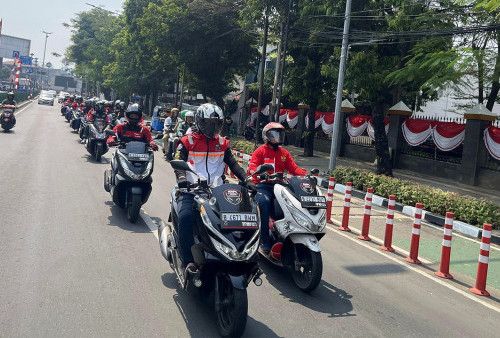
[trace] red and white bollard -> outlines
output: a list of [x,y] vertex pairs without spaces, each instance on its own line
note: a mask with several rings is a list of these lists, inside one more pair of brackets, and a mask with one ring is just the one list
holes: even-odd
[[385,251],[393,252],[395,251],[392,247],[393,228],[394,220],[395,199],[395,195],[390,195],[389,197],[387,213],[386,220],[386,228],[385,232],[384,245],[380,247],[381,249]]
[[435,272],[436,276],[447,279],[453,279],[453,276],[449,273],[449,269],[451,249],[451,245],[453,225],[454,214],[451,212],[447,212],[445,220],[443,240],[442,247],[441,259],[439,271]]
[[338,230],[351,232],[349,231],[351,231],[348,226],[349,220],[350,206],[351,196],[352,186],[352,182],[347,182],[346,187],[345,194],[345,198],[343,211],[342,226],[338,228]]
[[371,212],[372,199],[373,195],[373,190],[372,188],[368,188],[365,197],[365,204],[363,222],[362,227],[362,231],[360,236],[358,236],[358,239],[367,241],[371,241],[371,240],[368,235],[369,233],[370,220]]
[[333,196],[335,184],[335,178],[330,176],[327,194],[327,202],[326,219],[327,223],[328,223],[332,224],[331,215],[332,210]]
[[419,243],[420,235],[421,221],[423,204],[417,202],[416,204],[414,215],[414,220],[412,232],[410,252],[409,257],[406,258],[406,261],[413,264],[422,264],[418,259]]
[[491,237],[492,225],[485,223],[483,227],[480,251],[479,258],[477,274],[475,287],[469,290],[476,295],[487,296],[491,295],[486,290],[486,284],[488,268],[489,256]]
[[19,78],[20,77],[21,65],[22,61],[21,60],[17,58],[17,56],[16,55],[15,66],[17,67],[16,70],[15,87],[16,92],[18,90]]
[[242,150],[240,150],[239,157],[239,164],[242,168],[243,167],[244,157],[244,151]]

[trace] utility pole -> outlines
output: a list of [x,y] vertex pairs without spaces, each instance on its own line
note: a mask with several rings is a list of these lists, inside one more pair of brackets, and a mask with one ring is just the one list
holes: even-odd
[[[285,28],[283,47],[282,58],[282,62],[283,64],[281,68],[281,74],[280,79],[279,90],[277,98],[277,105],[278,113],[281,106],[282,91],[283,87],[284,77],[286,62],[286,54],[288,38],[289,28],[290,14],[292,6],[292,0],[289,0],[289,4]],[[279,122],[279,112],[277,115],[277,119]]]
[[269,112],[270,121],[274,122],[279,120],[279,108],[276,101],[277,97],[278,82],[280,77],[281,56],[282,50],[283,32],[283,24],[281,24],[280,34],[280,38],[277,49],[278,49],[275,70],[275,75],[274,80],[272,100],[271,104],[271,108]]
[[179,83],[179,78],[180,74],[179,69],[177,69],[176,78],[175,92],[174,107],[178,108],[177,107],[178,101]]
[[54,33],[52,32],[41,31],[45,34],[45,41],[43,57],[42,68],[42,90],[43,88],[43,73],[45,66],[45,60],[46,52],[47,40],[50,34]]
[[344,24],[342,44],[341,54],[337,87],[334,124],[333,128],[331,148],[330,152],[329,171],[334,170],[336,166],[336,158],[339,154],[341,138],[340,131],[340,126],[344,119],[344,115],[341,109],[343,88],[348,47],[348,38],[350,21],[351,7],[352,0],[347,0],[346,4]]
[[180,105],[179,110],[183,110],[182,107],[184,99],[184,92],[185,76],[186,70],[184,65],[183,67],[182,78],[181,82],[180,99]]
[[260,131],[260,118],[262,103],[263,87],[265,71],[266,54],[267,46],[268,33],[269,23],[269,6],[266,7],[265,15],[264,32],[263,43],[261,63],[261,69],[259,85],[258,102],[257,112],[257,116],[255,130],[255,145],[257,145],[259,139],[260,139],[259,135]]

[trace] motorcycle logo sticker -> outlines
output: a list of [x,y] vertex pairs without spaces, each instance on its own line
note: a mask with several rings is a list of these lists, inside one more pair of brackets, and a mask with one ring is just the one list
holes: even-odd
[[313,187],[310,183],[306,182],[302,182],[300,185],[301,190],[302,190],[307,193],[310,194],[314,192],[314,188]]
[[240,191],[238,190],[233,189],[229,189],[224,191],[223,195],[226,201],[230,203],[230,204],[237,205],[241,203],[242,201],[242,195]]

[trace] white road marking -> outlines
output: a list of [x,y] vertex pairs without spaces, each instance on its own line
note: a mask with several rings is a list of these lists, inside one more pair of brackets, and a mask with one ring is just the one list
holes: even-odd
[[13,114],[17,117],[18,115],[30,106],[31,106],[31,104],[35,101],[33,101],[27,104],[20,110],[14,113],[16,114]]
[[[465,291],[459,289],[454,286],[449,284],[443,280],[436,277],[409,264],[405,261],[388,253],[359,240],[358,239],[340,231],[333,230],[337,234],[346,238],[372,251],[384,256],[389,259],[396,263],[405,267],[421,275],[464,296],[488,308],[500,313],[500,308],[496,307],[493,305],[481,299],[476,296]],[[328,228],[332,231],[331,227]]]
[[141,208],[140,213],[140,215],[143,220],[156,238],[159,240],[158,233],[158,227],[153,221],[149,215]]

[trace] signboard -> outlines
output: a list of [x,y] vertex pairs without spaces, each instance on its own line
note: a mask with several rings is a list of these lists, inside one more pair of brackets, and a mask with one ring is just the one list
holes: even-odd
[[31,57],[27,56],[20,56],[19,58],[21,61],[23,65],[31,65],[32,63]]
[[14,52],[17,52],[19,56],[25,55],[29,55],[30,51],[31,41],[27,39],[24,39],[7,35],[0,35],[0,57],[11,59],[15,58]]
[[19,58],[20,56],[20,52],[18,51],[13,51],[12,56],[12,58]]

